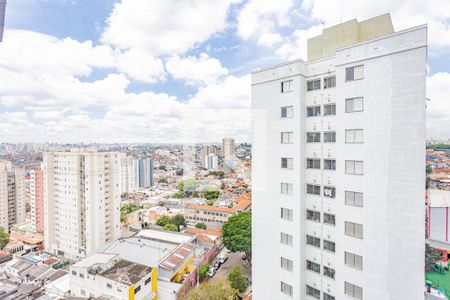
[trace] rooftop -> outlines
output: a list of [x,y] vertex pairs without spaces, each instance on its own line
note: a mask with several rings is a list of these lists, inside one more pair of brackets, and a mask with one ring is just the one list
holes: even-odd
[[428,190],[428,197],[430,202],[430,207],[450,207],[450,191],[442,190],[441,190],[432,189]]
[[144,277],[151,273],[152,268],[150,267],[144,266],[140,264],[121,259],[116,263],[115,263],[113,267],[106,271],[100,274],[102,276],[112,280],[130,285],[130,284],[134,284],[140,281]]

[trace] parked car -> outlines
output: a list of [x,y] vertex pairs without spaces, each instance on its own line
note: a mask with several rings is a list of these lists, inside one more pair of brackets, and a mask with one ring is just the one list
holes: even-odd
[[213,267],[211,267],[208,272],[207,274],[209,277],[213,277],[215,275],[216,271],[217,270]]
[[245,260],[249,257],[246,256],[248,255],[244,253],[242,257],[243,260]]
[[225,263],[225,262],[228,258],[228,256],[226,255],[220,255],[218,259],[219,263],[221,264]]
[[213,267],[217,270],[220,266],[220,262],[218,261],[216,261],[213,265]]

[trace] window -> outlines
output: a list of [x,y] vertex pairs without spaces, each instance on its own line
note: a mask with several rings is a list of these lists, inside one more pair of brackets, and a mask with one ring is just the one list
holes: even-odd
[[308,132],[307,135],[307,142],[309,143],[316,142],[320,142],[321,139],[320,134],[321,136],[320,132]]
[[312,246],[320,248],[320,239],[309,235],[306,235],[306,242],[308,245],[312,245]]
[[345,191],[345,204],[350,206],[363,207],[363,193],[359,192],[347,191]]
[[345,142],[348,143],[363,143],[363,129],[350,129],[345,131]]
[[324,224],[335,225],[335,215],[330,214],[326,213],[324,213]]
[[321,107],[319,106],[310,106],[312,107],[307,107],[307,117],[313,117],[320,116],[321,111]]
[[293,211],[292,209],[282,208],[281,209],[281,218],[285,220],[292,221],[293,219]]
[[323,293],[323,300],[335,300],[335,297],[325,293]]
[[287,80],[289,81],[285,81],[281,82],[281,91],[282,93],[291,92],[293,89],[293,81],[291,80]]
[[345,294],[360,300],[364,299],[363,298],[363,291],[361,287],[355,285],[348,282],[345,282],[344,292]]
[[139,287],[135,288],[134,293],[136,294],[141,290],[141,286],[137,286]]
[[324,159],[324,169],[327,170],[336,170],[336,160],[334,159]]
[[306,285],[306,294],[311,296],[317,299],[320,299],[320,292],[319,290],[312,287],[308,285]]
[[281,168],[288,169],[292,169],[293,167],[293,159],[291,158],[281,158]]
[[307,91],[310,91],[317,90],[321,88],[321,80],[319,79],[315,79],[317,80],[308,81],[307,84]]
[[290,285],[281,281],[281,292],[290,296],[292,296],[293,292],[293,287]]
[[335,252],[335,243],[330,241],[324,240],[324,249],[332,252]]
[[330,76],[332,77],[328,77],[324,78],[324,89],[331,88],[336,86],[336,77],[334,76]]
[[336,105],[334,104],[327,104],[329,105],[324,105],[324,116],[335,115],[336,115]]
[[362,65],[358,66],[357,66],[346,68],[345,73],[345,79],[346,81],[350,81],[362,79],[364,78],[364,66]]
[[309,210],[307,210],[307,219],[310,220],[318,222],[320,222],[320,212]]
[[282,257],[281,258],[281,268],[282,268],[288,271],[292,271],[293,269],[293,261],[289,259]]
[[345,162],[345,172],[346,174],[363,175],[363,161],[359,161],[347,160]]
[[82,278],[86,277],[83,275],[85,274],[80,273],[79,272],[79,277]]
[[358,112],[363,111],[363,97],[358,97],[356,98],[350,98],[346,99],[346,113]]
[[281,143],[284,144],[292,144],[293,142],[293,132],[281,132]]
[[72,275],[76,275],[75,276],[77,275],[76,271],[72,271],[72,273],[71,271]]
[[293,193],[293,184],[289,183],[281,183],[281,194],[288,195],[292,195]]
[[313,271],[317,273],[320,273],[320,265],[311,261],[307,260],[306,261],[306,268],[309,270]]
[[324,275],[330,278],[334,279],[335,277],[335,270],[332,268],[324,266],[323,271],[323,275]]
[[348,236],[354,237],[356,238],[363,239],[363,226],[364,225],[346,221],[345,224],[345,234]]
[[292,118],[293,116],[293,106],[284,106],[286,107],[281,107],[281,118]]
[[106,285],[108,288],[112,288],[112,284],[111,283],[107,283]]
[[307,164],[306,168],[309,169],[320,169],[320,159],[307,159]]
[[281,232],[280,236],[280,240],[281,244],[292,246],[293,244],[293,236],[289,234]]
[[151,277],[148,277],[150,278],[146,279],[144,284],[147,285],[150,283],[151,279]]
[[309,194],[320,195],[320,185],[317,185],[307,184],[307,193]]
[[363,270],[363,257],[359,255],[354,254],[349,252],[345,252],[345,264],[354,268],[361,270]]
[[334,132],[324,132],[324,142],[327,143],[332,142],[336,142],[336,133]]
[[336,190],[335,187],[324,186],[323,191],[323,195],[326,197],[335,198],[336,194]]

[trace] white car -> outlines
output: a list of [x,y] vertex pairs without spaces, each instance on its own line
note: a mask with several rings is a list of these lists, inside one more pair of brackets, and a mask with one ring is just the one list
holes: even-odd
[[222,264],[227,260],[228,256],[226,255],[223,255],[219,256],[218,260],[220,264]]
[[216,271],[217,270],[213,267],[211,267],[208,272],[207,274],[209,277],[213,277],[215,275]]

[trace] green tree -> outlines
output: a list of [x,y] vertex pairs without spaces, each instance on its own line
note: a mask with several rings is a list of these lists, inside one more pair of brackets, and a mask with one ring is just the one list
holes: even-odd
[[251,262],[251,245],[252,247],[251,238],[252,240],[251,231],[251,212],[241,212],[229,218],[224,224],[222,228],[222,241],[226,248],[233,252],[245,252],[247,256],[249,261]]
[[247,289],[248,285],[248,281],[247,277],[243,274],[243,270],[241,266],[237,265],[232,268],[228,274],[228,279],[232,288],[234,288],[238,290],[242,293]]
[[177,226],[178,231],[180,230],[180,226],[183,225],[185,228],[186,226],[186,222],[184,216],[180,214],[178,214],[171,218],[170,223],[175,225],[176,226]]
[[183,192],[184,190],[184,181],[182,180],[181,179],[178,183],[178,188],[180,192]]
[[426,168],[426,174],[431,174],[433,170],[431,166],[432,165],[427,165]]
[[191,291],[183,300],[201,300],[205,299],[218,300],[233,300],[237,299],[237,290],[232,288],[226,279],[222,278],[217,282],[213,284],[205,283],[200,284],[199,286],[191,290]]
[[3,249],[9,242],[9,234],[6,232],[5,231],[3,227],[0,227],[0,249]]
[[156,222],[156,225],[163,227],[166,225],[171,223],[171,218],[168,216],[164,216],[160,217]]
[[429,245],[430,244],[425,244],[425,264],[431,267],[433,267],[441,258],[442,260],[442,253]]
[[198,223],[197,223],[195,227],[199,229],[206,229],[207,227],[205,223],[200,222]]
[[166,224],[163,228],[164,230],[173,231],[178,231],[178,227],[175,225],[171,223]]
[[215,201],[211,199],[206,201],[207,205],[211,206],[214,205]]
[[211,191],[206,191],[204,194],[206,199],[209,200],[216,199],[220,196],[220,192],[217,190],[209,190]]
[[201,281],[205,279],[206,277],[206,275],[210,267],[210,265],[206,264],[202,264],[204,265],[201,265],[198,272],[199,276],[199,278]]

